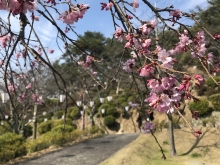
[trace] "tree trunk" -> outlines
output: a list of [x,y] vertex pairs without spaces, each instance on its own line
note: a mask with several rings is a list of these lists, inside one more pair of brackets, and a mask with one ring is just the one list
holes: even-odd
[[168,127],[169,131],[169,136],[170,150],[170,155],[172,156],[176,156],[177,155],[175,147],[174,131],[173,124],[172,114],[168,114],[167,116],[168,116],[169,123],[168,121],[169,125],[169,129]]

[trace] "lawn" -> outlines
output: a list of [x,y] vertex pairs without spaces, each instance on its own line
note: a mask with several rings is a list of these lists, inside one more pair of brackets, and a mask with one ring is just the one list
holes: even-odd
[[168,132],[164,131],[155,133],[158,140],[165,152],[166,160],[161,159],[162,155],[159,148],[152,135],[148,134],[142,134],[134,141],[113,155],[108,159],[99,164],[102,165],[161,165],[191,165],[200,164],[219,165],[220,159],[220,131],[214,128],[208,129],[204,127],[202,130],[203,134],[197,139],[191,134],[188,128],[175,130],[175,139],[176,144],[177,156],[173,157],[169,156],[169,147]]

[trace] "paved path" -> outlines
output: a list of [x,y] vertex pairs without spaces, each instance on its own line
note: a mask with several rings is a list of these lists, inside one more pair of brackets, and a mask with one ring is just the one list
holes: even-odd
[[97,138],[88,140],[74,145],[69,147],[65,147],[64,149],[60,150],[34,158],[30,160],[21,163],[17,163],[14,165],[97,165],[103,161],[108,158],[116,152],[134,140],[139,136],[138,132],[137,134],[124,134],[110,135],[106,135],[102,137]]

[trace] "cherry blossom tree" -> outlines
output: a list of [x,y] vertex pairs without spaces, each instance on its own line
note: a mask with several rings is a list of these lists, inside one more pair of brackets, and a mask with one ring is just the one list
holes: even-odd
[[[65,79],[53,66],[48,55],[54,52],[54,48],[49,48],[44,45],[35,28],[36,21],[48,21],[56,30],[56,35],[57,47],[69,56],[75,66],[88,74],[96,84],[106,90],[109,86],[121,72],[127,73],[131,78],[136,90],[139,95],[139,101],[141,109],[146,105],[159,112],[167,115],[172,123],[172,113],[177,113],[185,120],[195,137],[197,137],[202,133],[198,130],[195,130],[180,112],[179,107],[186,100],[190,100],[199,101],[190,91],[195,86],[202,86],[204,81],[204,76],[183,69],[174,67],[180,62],[177,59],[186,52],[190,53],[192,59],[198,61],[203,68],[205,73],[217,84],[212,74],[219,72],[219,62],[217,58],[213,58],[212,53],[207,53],[207,49],[208,45],[206,41],[207,36],[219,46],[219,34],[211,34],[197,19],[195,13],[186,13],[172,6],[161,8],[154,7],[148,0],[111,0],[104,2],[96,2],[100,7],[100,12],[108,12],[112,15],[112,19],[115,32],[113,37],[123,44],[123,50],[121,57],[117,62],[118,66],[114,68],[114,72],[109,76],[103,72],[98,66],[104,63],[101,57],[97,56],[83,49],[78,41],[77,43],[70,34],[77,34],[74,30],[73,24],[82,19],[84,15],[89,8],[89,4],[80,4],[80,1],[57,1],[53,0],[43,1],[28,0],[24,1],[18,0],[2,0],[0,3],[0,9],[8,14],[6,20],[0,19],[1,31],[0,29],[1,58],[0,62],[1,70],[5,87],[10,99],[12,108],[16,109],[14,98],[20,102],[27,100],[27,95],[31,95],[32,101],[36,104],[40,104],[42,101],[39,96],[40,91],[32,90],[35,87],[33,81],[26,81],[26,72],[21,72],[19,68],[28,70],[32,69],[37,71],[37,67],[47,67],[51,70],[53,77],[58,89],[66,96],[64,117],[66,121],[67,103],[67,99],[71,99],[76,106],[76,101],[69,95]],[[168,48],[162,44],[163,32],[170,30],[177,38],[177,42],[172,44],[172,48]],[[137,15],[137,11],[144,6],[150,9],[155,15],[154,19],[148,20]],[[183,17],[192,19],[197,26],[197,32],[192,32],[190,28],[180,21]],[[66,52],[70,46],[76,47],[80,52],[81,58],[76,58],[70,53]],[[143,128],[144,132],[153,134],[152,130],[154,126],[150,121],[146,121]],[[19,20],[16,26],[19,27],[19,32],[13,31],[11,19],[16,18]],[[162,38],[157,38],[154,34],[159,25],[159,20],[162,28],[161,32]],[[125,53],[130,53],[130,58],[124,58]],[[60,12],[59,7],[65,8],[65,12]],[[171,137],[174,144],[173,133],[171,128]],[[176,155],[174,145],[173,149],[172,155]],[[36,80],[37,76],[33,74],[33,79]],[[164,160],[166,158],[161,148]],[[167,13],[166,17],[160,13]],[[144,89],[139,87],[144,85]],[[56,19],[52,14],[56,15]],[[61,22],[64,26],[60,26]],[[19,79],[15,79],[18,75]],[[100,74],[103,78],[98,76]],[[104,79],[107,81],[100,81]]]

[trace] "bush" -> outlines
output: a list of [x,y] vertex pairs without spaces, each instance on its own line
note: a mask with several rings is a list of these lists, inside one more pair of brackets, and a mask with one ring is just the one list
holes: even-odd
[[17,157],[26,155],[27,151],[27,150],[24,144],[25,139],[20,135],[19,135],[12,133],[7,133],[1,136],[0,137],[0,162],[6,162]]
[[89,131],[90,131],[91,134],[95,134],[99,132],[100,131],[99,127],[95,126],[92,126]]
[[212,103],[214,110],[219,111],[220,111],[220,94],[214,94],[210,96],[209,99]]
[[33,132],[33,130],[31,129],[33,129],[31,125],[26,125],[25,128],[25,137],[29,137],[32,136]]
[[104,109],[105,109],[105,116],[112,115],[112,116],[116,116],[117,114],[116,107],[115,109],[114,105],[106,103],[104,104],[102,104],[99,108],[99,114],[102,114],[101,110]]
[[11,132],[13,132],[12,128],[7,122],[3,122],[3,124],[2,126],[0,122],[0,135]]
[[104,124],[109,127],[114,125],[115,123],[115,117],[111,116],[113,115],[109,115],[105,117],[104,120]]
[[30,140],[27,144],[28,152],[31,153],[43,150],[44,149],[46,149],[50,147],[50,143],[48,139],[47,140],[44,138],[41,137],[35,140],[31,141]]
[[44,116],[39,117],[37,121],[39,122],[37,123],[41,123],[44,122],[45,117],[47,120],[51,120],[53,115],[53,113],[51,112],[49,113],[48,113]]
[[191,153],[191,157],[195,158],[202,157],[202,155],[197,153],[193,153],[192,155]]
[[[53,120],[52,127],[55,127],[59,125],[63,125],[64,123],[64,119],[61,119],[57,120]],[[66,118],[66,124],[69,125],[73,125],[72,119],[68,118]]]
[[55,112],[54,117],[55,119],[59,119],[62,118],[63,114],[64,114],[63,110],[58,110],[60,111]]
[[[64,127],[63,123],[62,125],[57,125],[56,127],[52,128],[51,132],[57,132],[62,133]],[[71,125],[65,125],[65,132],[72,132],[75,128]]]
[[41,134],[43,134],[49,131],[51,131],[53,121],[52,123],[52,120],[48,120],[50,121],[40,123],[38,127],[38,132]]
[[[214,82],[212,78],[208,78],[206,81],[207,86],[213,88],[217,87],[218,85]],[[218,82],[220,82],[220,76],[216,76],[214,77],[213,78]]]
[[197,111],[199,111],[199,116],[203,116],[208,115],[212,112],[212,108],[209,107],[209,102],[205,99],[201,99],[200,101],[196,102],[192,102],[189,104],[189,108],[192,112]]
[[80,112],[80,111],[78,107],[73,107],[69,108],[67,112],[67,116],[73,119],[74,120],[75,120],[79,119],[81,115]]
[[49,132],[45,134],[44,134],[43,138],[47,141],[48,141],[50,145],[61,146],[67,142],[67,140],[65,138],[65,133],[64,135],[60,132]]

